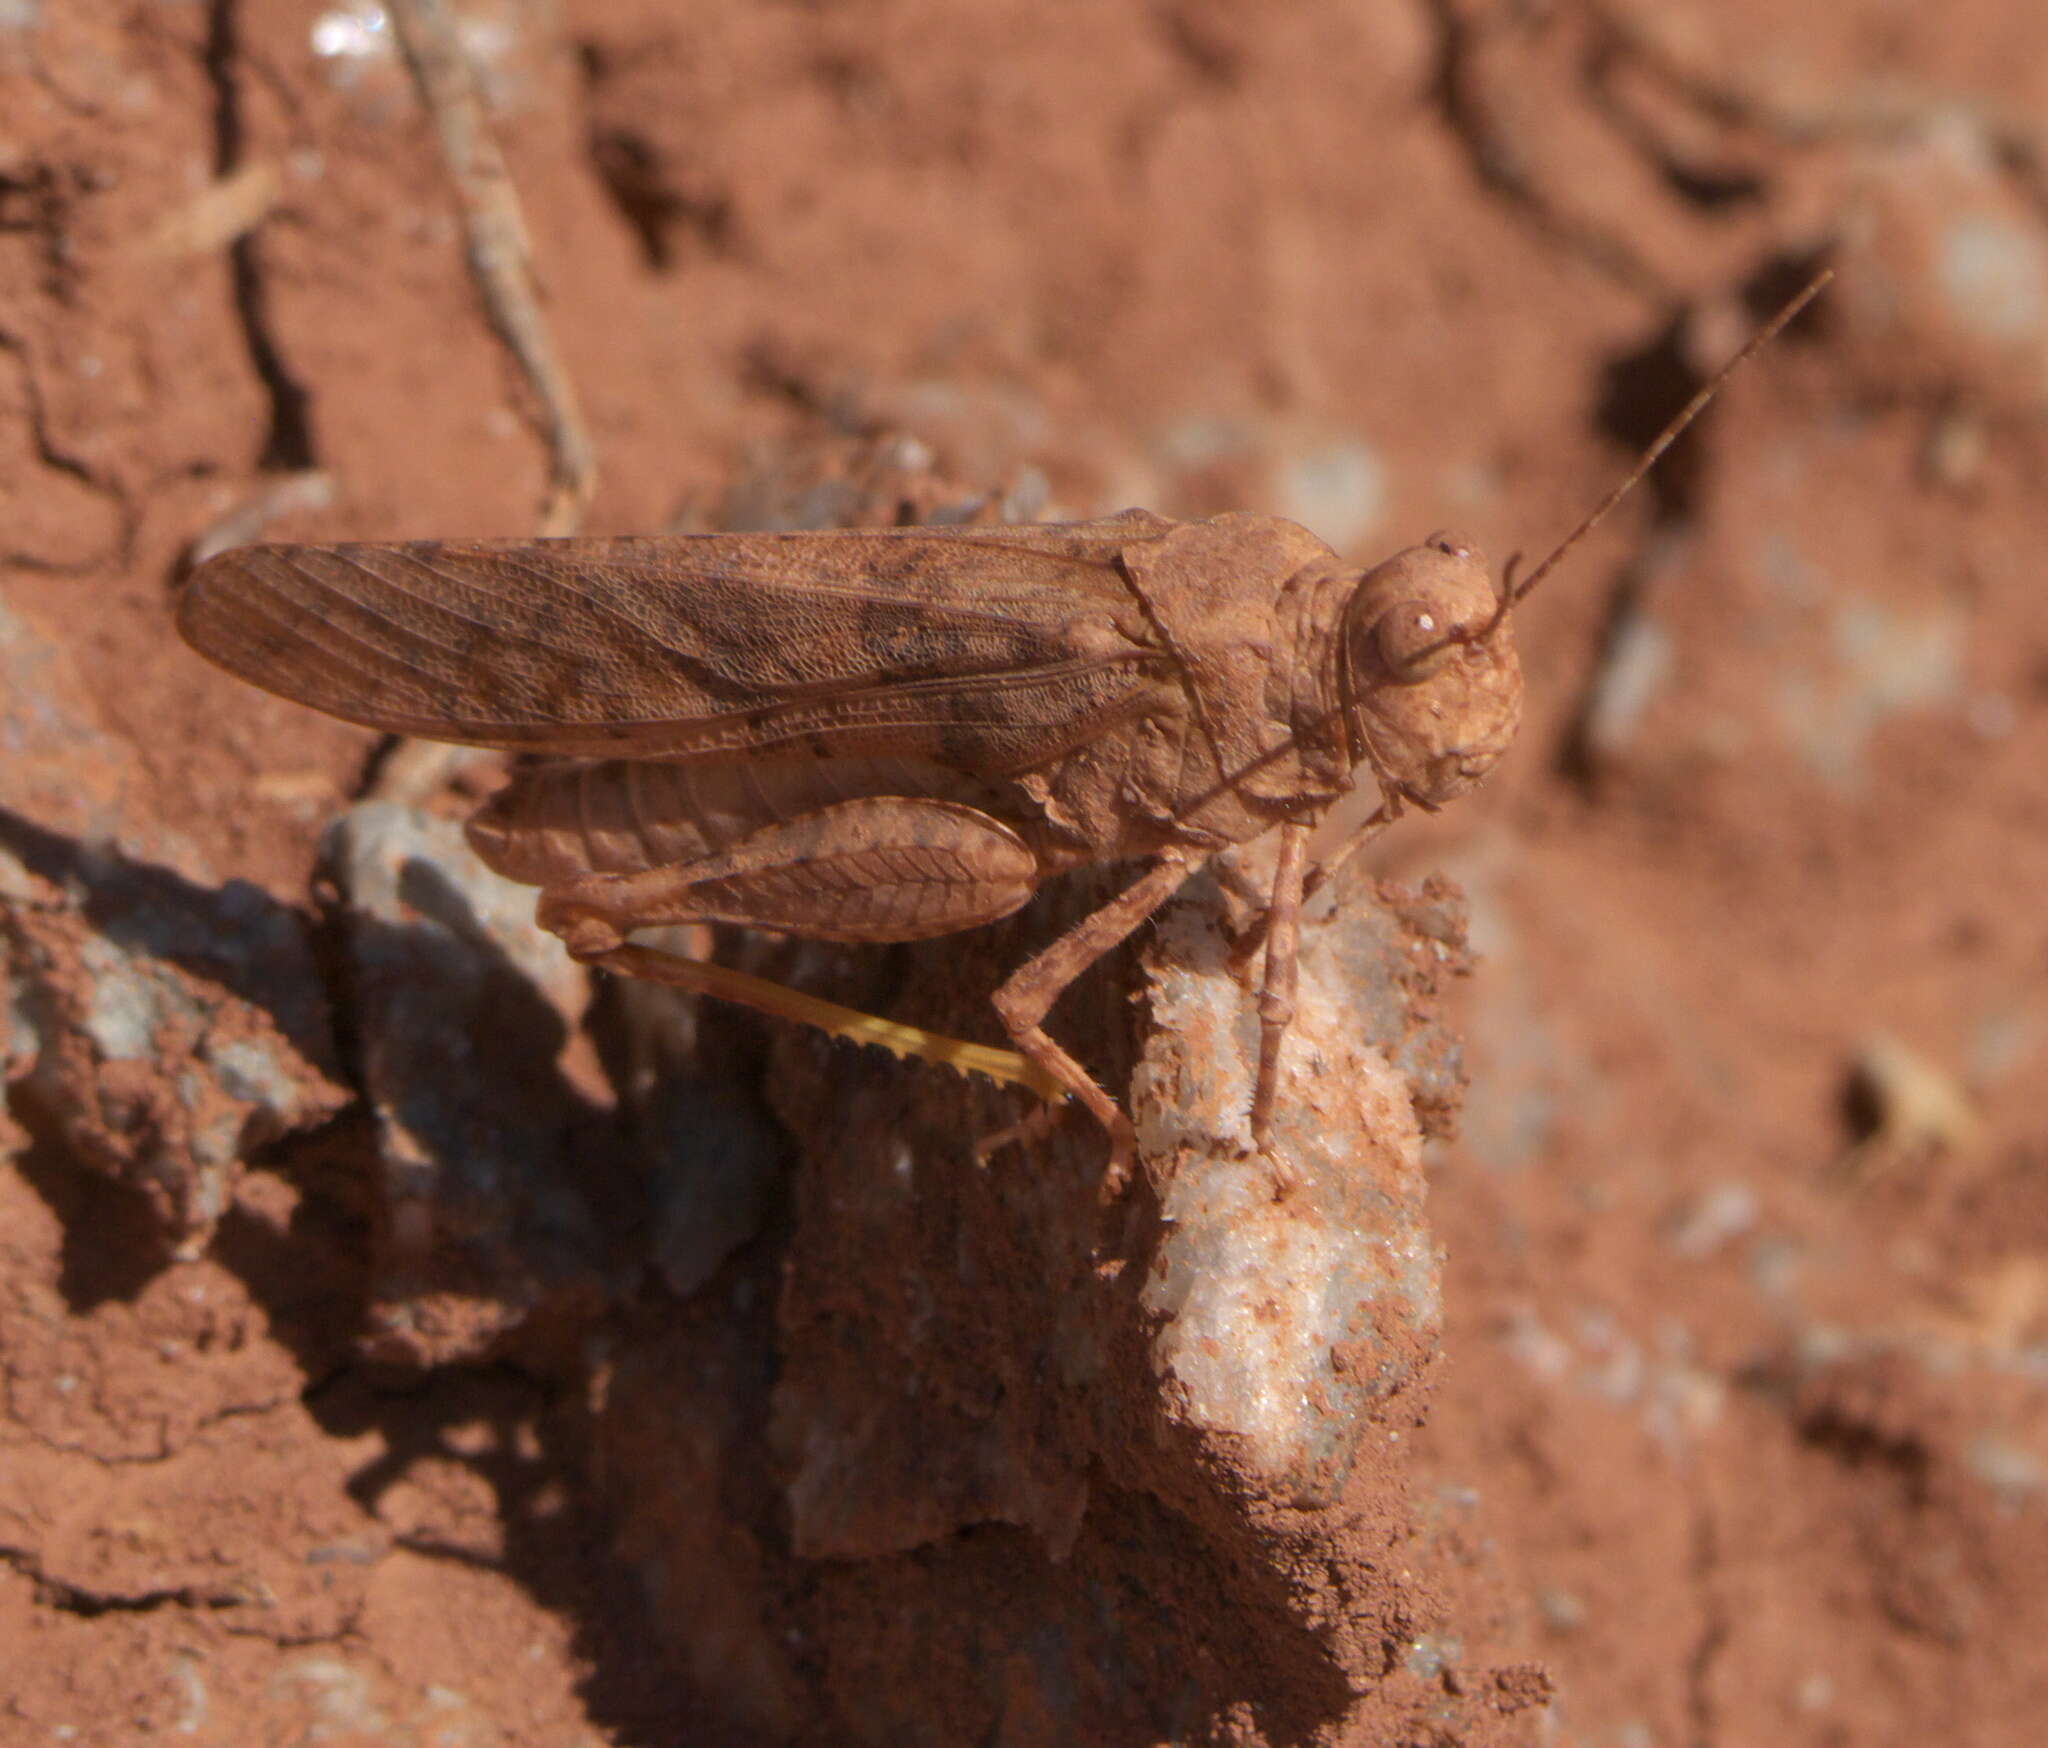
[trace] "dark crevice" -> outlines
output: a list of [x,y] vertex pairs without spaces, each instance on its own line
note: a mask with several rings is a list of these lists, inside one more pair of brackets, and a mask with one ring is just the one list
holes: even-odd
[[[232,299],[250,362],[269,399],[271,414],[256,464],[262,471],[299,472],[318,466],[309,392],[290,372],[277,345],[255,231],[239,237],[229,249]],[[236,0],[211,0],[203,61],[215,98],[213,124],[215,177],[225,177],[241,167],[246,135],[236,68],[241,59]]]
[[[1601,432],[1628,452],[1640,454],[1709,378],[1695,362],[1688,342],[1689,312],[1681,311],[1670,318],[1644,346],[1611,360],[1603,370],[1595,415]],[[1644,481],[1652,501],[1655,524],[1690,524],[1701,512],[1711,455],[1706,439],[1712,420],[1711,408],[1678,437]],[[1745,316],[1755,325],[1770,319],[1810,283],[1825,263],[1825,249],[1774,254],[1758,266],[1742,284],[1739,295]],[[1825,331],[1827,304],[1823,298],[1785,330],[1784,340],[1794,342]]]
[[[1632,455],[1640,454],[1707,380],[1690,359],[1686,342],[1687,317],[1682,313],[1668,320],[1645,346],[1613,359],[1603,368],[1594,417],[1602,434]],[[1698,510],[1707,471],[1702,421],[1685,430],[1641,484],[1650,499],[1652,520],[1659,525],[1692,520]]]
[[0,349],[14,354],[20,360],[23,395],[27,406],[29,435],[38,459],[45,466],[73,477],[89,487],[112,496],[119,495],[83,461],[60,448],[51,436],[45,403],[26,343],[11,333],[0,329]]
[[[1594,654],[1558,746],[1556,769],[1588,791],[1598,787],[1603,761],[1598,739],[1603,681],[1646,610],[1657,580],[1667,571],[1672,542],[1693,524],[1704,490],[1709,458],[1700,423],[1683,432],[1641,484],[1649,504],[1648,529],[1608,584]],[[1600,433],[1626,450],[1639,455],[1706,381],[1690,362],[1684,342],[1686,319],[1682,314],[1667,321],[1647,345],[1613,359],[1604,366],[1594,414]]]
[[642,63],[644,55],[622,54],[597,41],[585,41],[578,46],[585,115],[585,150],[592,170],[617,213],[632,233],[647,267],[657,273],[671,271],[691,250],[714,258],[739,256],[744,250],[744,237],[732,191],[714,171],[688,160],[630,120],[608,112],[603,99],[604,87]]
[[1483,186],[1500,196],[1548,240],[1625,289],[1664,304],[1672,294],[1662,275],[1624,238],[1592,218],[1564,211],[1540,186],[1519,143],[1501,123],[1476,71],[1481,28],[1465,17],[1457,0],[1428,0],[1437,28],[1437,56],[1429,93]]
[[1626,96],[1617,76],[1626,56],[1623,44],[1605,35],[1588,51],[1583,80],[1595,108],[1610,128],[1646,160],[1669,192],[1693,207],[1711,214],[1758,203],[1768,190],[1767,178],[1759,171],[1730,160],[1714,165],[1698,155],[1686,156],[1659,134],[1653,122]]
[[1707,210],[1716,210],[1727,206],[1751,204],[1761,200],[1766,190],[1765,181],[1760,175],[1737,168],[1713,168],[1689,164],[1667,149],[1656,154],[1655,161],[1660,175],[1672,192],[1689,203]]
[[406,737],[393,733],[382,733],[364,757],[355,780],[347,792],[346,799],[351,805],[375,798],[381,782],[393,758],[406,743]]
[[[1788,250],[1767,257],[1748,277],[1739,290],[1744,310],[1751,321],[1761,323],[1783,308],[1827,266],[1832,252],[1831,244],[1811,248]],[[1832,299],[1822,296],[1785,331],[1785,338],[1795,341],[1824,338],[1836,321]]]
[[[1649,527],[1609,586],[1594,659],[1559,746],[1557,769],[1588,789],[1597,785],[1602,755],[1594,742],[1599,693],[1604,676],[1647,612],[1653,591],[1674,568],[1673,558],[1681,542],[1704,518],[1713,457],[1709,436],[1714,410],[1711,406],[1676,439],[1641,483],[1649,498]],[[1623,449],[1639,456],[1710,378],[1695,362],[1689,332],[1691,313],[1680,310],[1645,345],[1611,359],[1602,370],[1594,417],[1602,434]],[[1809,284],[1825,263],[1826,250],[1784,253],[1767,258],[1743,283],[1738,294],[1744,314],[1753,324],[1769,320]],[[1801,313],[1782,338],[1794,341],[1825,332],[1826,299]]]
[[77,481],[112,505],[118,528],[111,550],[81,560],[54,561],[23,550],[0,548],[0,559],[25,570],[64,575],[78,574],[128,562],[139,523],[139,511],[126,490],[116,481],[104,477],[87,463],[64,449],[54,438],[42,390],[28,344],[18,336],[0,328],[0,352],[11,353],[18,362],[29,438],[38,462]]
[[210,1590],[192,1586],[175,1586],[131,1593],[95,1591],[48,1574],[32,1549],[0,1545],[0,1562],[29,1578],[44,1601],[63,1612],[89,1619],[115,1613],[145,1613],[168,1607],[210,1610],[246,1606],[256,1599],[235,1589]]
[[1917,1434],[1897,1432],[1879,1425],[1836,1403],[1824,1402],[1800,1416],[1795,1426],[1802,1443],[1833,1458],[1847,1470],[1877,1470],[1897,1477],[1910,1501],[1923,1501],[1929,1490],[1934,1463],[1930,1448]]
[[65,305],[75,301],[81,272],[77,255],[66,246],[72,204],[90,174],[74,166],[62,170],[52,163],[31,161],[16,170],[0,171],[0,234],[31,239],[41,264],[41,290],[54,301]]
[[734,205],[728,192],[717,188],[691,190],[671,173],[662,156],[640,132],[625,126],[593,124],[588,133],[588,148],[592,166],[615,207],[633,233],[647,266],[654,272],[666,272],[678,262],[680,237],[695,236],[714,256],[734,253],[736,234]]

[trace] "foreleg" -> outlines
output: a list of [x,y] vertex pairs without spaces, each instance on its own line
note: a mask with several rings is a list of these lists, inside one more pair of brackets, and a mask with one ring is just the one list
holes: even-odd
[[1250,1118],[1253,1137],[1273,1162],[1277,1189],[1283,1196],[1297,1184],[1293,1167],[1266,1148],[1268,1127],[1276,1095],[1281,1048],[1295,1014],[1299,964],[1299,922],[1303,896],[1309,825],[1291,822],[1282,827],[1279,857],[1267,910],[1265,973],[1258,1005],[1261,1030],[1259,1058]]

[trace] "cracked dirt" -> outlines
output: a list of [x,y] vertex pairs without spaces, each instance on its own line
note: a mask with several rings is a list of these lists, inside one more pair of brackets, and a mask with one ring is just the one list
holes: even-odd
[[[1231,1514],[1236,1472],[1117,1442],[1116,1407],[1001,1345],[1121,1292],[1109,1264],[976,1300],[1086,1188],[1070,1150],[939,1191],[946,1136],[987,1114],[733,1017],[589,995],[488,905],[405,879],[488,781],[235,686],[175,643],[170,590],[202,542],[529,533],[548,486],[535,418],[472,292],[446,177],[372,3],[0,4],[0,1070],[0,1742],[724,1743],[877,1741],[1566,1742],[1612,1748],[2036,1741],[2048,1677],[2048,600],[2038,585],[2048,430],[2048,18],[2010,0],[1771,7],[1758,0],[865,1],[846,5],[479,0],[460,8],[602,466],[593,533],[935,513],[989,491],[1013,514],[1281,512],[1366,559],[1456,525],[1496,556],[1546,550],[1755,320],[1822,258],[1835,287],[1520,615],[1530,706],[1519,746],[1482,793],[1384,840],[1393,948],[1468,938],[1413,896],[1440,869],[1463,891],[1477,966],[1451,999],[1470,1090],[1414,1065],[1443,1298],[1338,1502]],[[969,1024],[1002,944],[864,962],[745,946],[828,991]],[[894,1492],[815,1463],[818,1428],[873,1412]],[[1062,1022],[1118,1061],[1137,956]],[[928,1355],[899,1397],[873,1398],[829,1342]],[[839,1131],[877,1141],[836,1179],[817,1167]],[[910,1109],[914,1170],[878,1139]]]

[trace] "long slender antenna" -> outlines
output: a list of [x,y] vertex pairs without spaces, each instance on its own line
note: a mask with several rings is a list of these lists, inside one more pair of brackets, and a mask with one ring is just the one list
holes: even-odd
[[1759,330],[1695,393],[1642,454],[1632,469],[1579,525],[1525,578],[1504,589],[1500,611],[1495,616],[1496,624],[1511,604],[1521,600],[1637,485],[1684,430],[1718,394],[1732,375],[1763,347],[1772,341],[1833,278],[1833,268],[1824,268]]

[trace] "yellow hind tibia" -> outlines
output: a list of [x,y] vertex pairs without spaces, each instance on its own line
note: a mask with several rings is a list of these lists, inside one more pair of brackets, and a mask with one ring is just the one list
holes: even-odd
[[591,962],[626,974],[731,1001],[777,1017],[796,1021],[857,1044],[878,1046],[903,1059],[922,1060],[1022,1088],[1053,1104],[1065,1100],[1069,1094],[1050,1074],[1018,1052],[957,1039],[848,1008],[740,971],[629,943],[595,957]]

